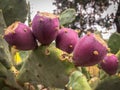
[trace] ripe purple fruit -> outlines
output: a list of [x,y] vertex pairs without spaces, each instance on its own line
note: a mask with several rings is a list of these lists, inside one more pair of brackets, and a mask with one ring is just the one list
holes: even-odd
[[80,39],[76,45],[74,50],[73,53],[73,62],[74,62],[76,66],[90,66],[94,65],[98,63],[102,60],[103,60],[104,57],[107,53],[107,44],[98,36],[94,34],[90,33],[88,33],[88,34],[80,38]]
[[103,70],[110,75],[112,75],[116,73],[118,68],[118,59],[114,54],[108,53],[110,54],[107,54],[104,58],[102,62],[100,62],[100,65]]
[[43,13],[39,12],[38,12],[33,19],[32,24],[33,33],[38,41],[43,45],[48,45],[54,40],[55,40],[58,33],[59,27],[59,20],[57,16],[50,13],[44,12]]
[[73,30],[69,28],[64,28],[60,29],[60,30],[56,38],[56,47],[68,53],[72,53],[73,50],[75,46],[78,41],[78,37],[79,39],[77,32],[76,32]]
[[14,23],[8,27],[5,31],[4,38],[9,44],[11,46],[15,46],[16,49],[23,50],[29,50],[34,49],[37,45],[37,43],[34,36],[33,36],[32,32],[30,28],[24,24],[20,22],[16,22]]

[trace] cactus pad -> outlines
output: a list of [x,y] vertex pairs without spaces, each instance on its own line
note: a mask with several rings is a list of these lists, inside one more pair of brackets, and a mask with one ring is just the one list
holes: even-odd
[[67,59],[63,56],[63,54],[64,56],[63,51],[62,51],[58,49],[53,46],[48,46],[50,47],[45,46],[42,46],[38,47],[38,49],[34,50],[29,57],[25,62],[23,66],[20,71],[19,75],[17,77],[17,81],[20,83],[28,82],[34,85],[41,84],[45,85],[46,86],[61,88],[63,88],[68,81],[68,73],[70,73],[73,69],[74,65],[63,59]]
[[67,85],[66,84],[67,90],[92,90],[88,83],[86,78],[82,73],[78,71],[74,71],[71,75],[69,79],[69,81]]
[[120,50],[120,34],[118,33],[113,33],[110,37],[108,41],[108,45],[110,49],[111,53],[117,54],[115,53],[119,52],[117,51]]
[[60,25],[65,25],[70,23],[75,20],[76,11],[73,9],[68,9],[64,11],[60,14]]
[[118,76],[114,76],[106,78],[100,82],[100,85],[99,83],[95,90],[120,90],[120,77]]

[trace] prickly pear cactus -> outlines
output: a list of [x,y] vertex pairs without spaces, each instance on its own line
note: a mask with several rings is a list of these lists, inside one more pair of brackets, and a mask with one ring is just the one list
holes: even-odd
[[3,32],[3,31],[6,26],[3,18],[2,12],[0,9],[0,22],[1,20],[0,25],[0,62],[4,65],[5,65],[6,68],[10,68],[11,66],[11,60],[12,62],[11,58],[8,45],[6,41],[3,39],[3,34],[2,36]]
[[79,71],[74,71],[71,75],[69,79],[69,81],[67,85],[66,86],[67,90],[92,90],[87,81],[86,77]]
[[97,84],[99,85],[94,89],[97,90],[120,90],[120,76],[111,76],[113,77],[109,77],[104,79],[99,83],[101,84]]
[[111,52],[115,54],[119,51],[117,50],[120,50],[120,34],[116,32],[117,33],[113,33],[110,37],[108,41],[108,45],[110,49]]
[[95,77],[91,78],[89,81],[89,85],[91,86],[92,90],[95,90],[96,86],[97,87],[101,80],[99,79],[101,78]]
[[75,10],[71,8],[72,9],[68,9],[64,11],[60,14],[60,25],[64,25],[63,26],[70,23],[75,20],[76,11]]
[[[40,36],[45,35],[47,38],[42,37],[43,41],[49,40],[52,36],[56,36],[50,42],[46,44],[42,43],[35,37],[34,39],[35,41],[39,41],[35,43],[39,46],[35,48],[26,49],[22,49],[18,48],[16,49],[23,50],[31,50],[27,52],[29,53],[18,51],[20,57],[23,61],[20,65],[15,68],[14,59],[12,58],[16,55],[12,56],[9,50],[8,44],[6,42],[3,38],[3,31],[6,26],[5,22],[6,20],[7,25],[9,25],[13,22],[17,20],[24,22],[27,14],[27,7],[26,0],[0,0],[0,13],[0,67],[0,90],[38,90],[38,89],[38,85],[42,85],[45,86],[40,89],[39,87],[39,90],[41,90],[47,88],[50,90],[93,90],[119,90],[120,88],[120,79],[119,75],[109,77],[105,72],[101,72],[101,70],[94,70],[92,73],[87,66],[91,66],[97,64],[102,61],[107,53],[108,48],[105,42],[101,39],[97,37],[92,34],[88,33],[86,37],[82,38],[81,42],[76,46],[75,44],[75,49],[69,52],[60,48],[55,47],[55,43],[52,43],[53,40],[55,40],[58,34],[59,26],[65,26],[75,20],[75,13],[76,13],[74,9],[68,9],[64,11],[61,14],[59,18],[60,20],[60,24],[62,25],[59,25],[58,16],[57,17],[57,22],[53,23],[46,21],[46,18],[50,15],[47,13],[41,15],[39,12],[39,16],[43,18],[45,14],[45,21],[38,17],[38,18],[34,20],[39,22],[37,27],[38,31],[33,35],[38,34],[39,30],[39,26],[43,25],[44,25],[44,27],[42,26],[42,32],[40,32]],[[120,52],[117,51],[120,49],[119,38],[120,40],[120,35],[116,33],[114,33],[110,38],[108,42],[109,47],[111,48],[111,52],[115,53],[118,58],[118,60],[120,56]],[[24,30],[26,34],[26,29],[22,29],[22,26],[18,31],[22,30],[22,34],[18,33],[16,36],[21,37],[16,39],[16,41],[18,45],[23,44],[22,48],[25,48],[24,43],[27,43],[26,47],[31,44],[27,42],[29,40],[24,38],[23,37],[23,32]],[[68,48],[69,44],[71,49],[72,48],[71,44],[71,40],[67,39],[65,35],[65,37],[61,39],[67,40],[60,43],[63,43],[60,46],[64,43]],[[108,64],[107,66],[112,65],[113,69],[115,68],[115,75],[117,70],[115,66],[118,61],[115,61],[115,64],[113,63]],[[34,33],[33,27],[36,27],[36,23],[32,23],[32,27],[31,33]],[[33,42],[28,36],[30,33],[26,35],[25,33],[24,37],[29,38],[30,41]],[[14,42],[15,37],[12,36],[11,40]],[[57,30],[57,33],[53,34],[54,30]],[[48,39],[48,32],[50,30],[50,34]],[[99,65],[96,65],[97,69],[100,68]],[[51,18],[47,19],[50,20],[52,18],[50,14]],[[93,78],[96,77],[94,82]],[[5,17],[5,21],[4,21],[3,17]],[[69,36],[75,36],[70,34]],[[2,12],[3,10],[3,14],[2,16]],[[17,56],[15,57],[18,57],[18,53]],[[119,74],[119,70],[118,73],[116,74]],[[10,39],[9,36],[8,39]],[[50,28],[51,25],[51,30]],[[45,32],[44,34],[42,33]],[[77,38],[76,41],[77,43]],[[68,45],[66,44],[69,43]],[[96,73],[93,72],[95,71]]]
[[65,84],[67,84],[68,80],[68,77],[69,73],[73,71],[74,69],[74,65],[69,62],[65,60],[70,57],[65,56],[68,55],[62,52],[64,51],[62,51],[51,45],[52,46],[46,47],[48,46],[40,46],[36,49],[32,51],[31,55],[29,57],[25,62],[19,73],[19,75],[17,77],[17,81],[22,84],[23,83],[28,82],[34,85],[41,84],[45,85],[46,86],[61,88],[64,88]]
[[10,68],[12,63],[10,62],[12,62],[10,54],[9,49],[7,44],[2,37],[1,35],[0,37],[0,62],[8,68]]
[[18,20],[22,22],[24,22],[26,20],[27,12],[27,5],[26,0],[0,0],[0,9],[2,9],[4,18],[5,18],[5,21],[7,26],[11,24],[15,21],[17,20],[18,22]]
[[[0,80],[2,83],[0,83],[0,88],[3,88],[7,86],[10,88],[10,90],[24,90],[17,83],[14,77],[15,77],[14,74],[9,70],[6,67],[4,67],[4,65],[0,63],[0,78],[1,80]],[[3,84],[1,85],[1,84]],[[2,85],[4,85],[2,86]]]
[[6,28],[5,22],[3,16],[2,10],[0,8],[0,34],[3,34],[4,30],[5,26]]
[[116,71],[120,72],[120,49],[116,54],[117,57],[119,61],[118,63],[119,65],[118,66],[118,70]]
[[116,54],[116,55],[118,58],[119,61],[120,59],[120,49]]
[[1,20],[0,25],[0,89],[3,90],[22,90],[22,89],[17,83],[15,79],[15,77],[13,73],[11,71],[12,64],[12,60],[10,59],[12,59],[10,54],[9,49],[7,42],[3,39],[3,31],[6,26],[3,18],[2,11],[1,9],[0,11],[0,22]]

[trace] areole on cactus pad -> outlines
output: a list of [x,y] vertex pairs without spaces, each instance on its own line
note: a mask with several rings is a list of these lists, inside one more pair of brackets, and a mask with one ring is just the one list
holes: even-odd
[[74,62],[76,66],[90,66],[94,65],[98,63],[102,60],[103,60],[104,56],[107,54],[107,50],[108,48],[106,43],[98,36],[94,34],[90,33],[88,33],[88,34],[80,38],[80,39],[75,47],[74,51],[73,52],[73,62]]

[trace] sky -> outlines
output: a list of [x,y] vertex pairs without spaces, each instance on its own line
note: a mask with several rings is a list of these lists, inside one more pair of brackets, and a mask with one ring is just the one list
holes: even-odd
[[37,12],[38,11],[44,12],[48,12],[53,13],[53,11],[55,8],[54,4],[53,6],[52,3],[54,0],[28,0],[26,1],[30,1],[31,9],[31,17],[32,19]]

